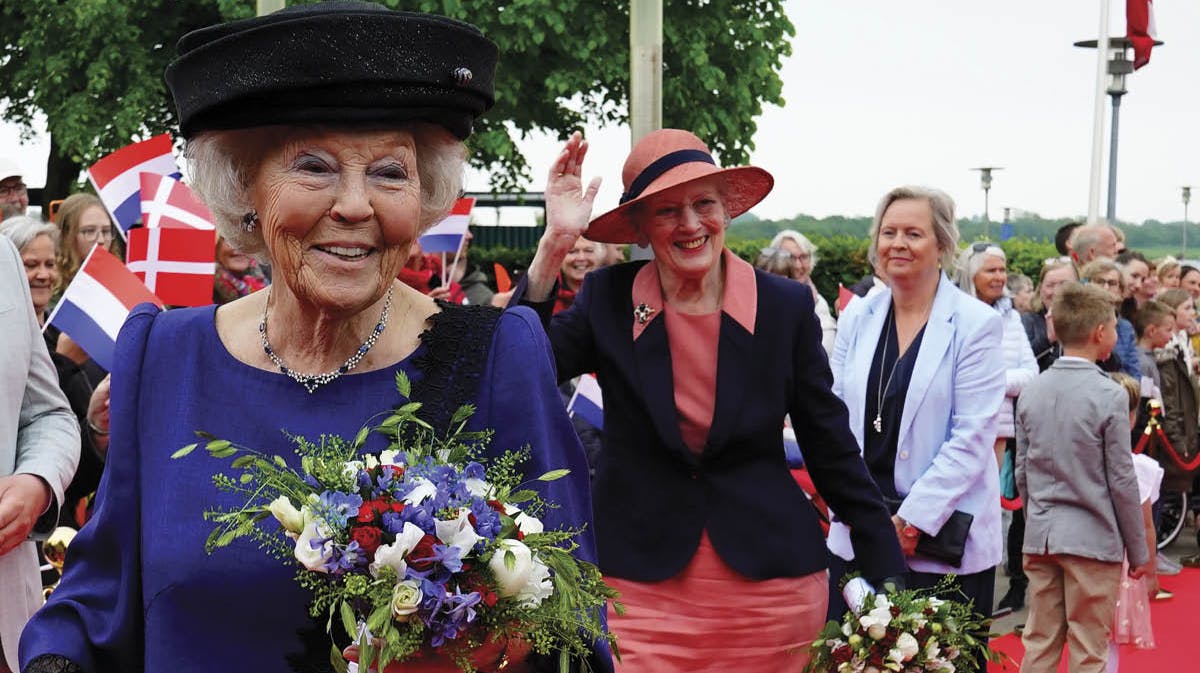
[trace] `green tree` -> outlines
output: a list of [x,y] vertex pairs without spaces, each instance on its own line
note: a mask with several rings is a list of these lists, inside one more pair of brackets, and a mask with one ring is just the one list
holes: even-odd
[[[219,21],[253,16],[254,0],[97,0],[30,3],[26,0],[0,0],[0,15],[13,38],[0,50],[0,100],[4,100],[3,117],[31,131],[36,114],[45,113],[52,146],[46,192],[54,197],[68,192],[81,167],[135,139],[178,127],[162,74],[182,33]],[[627,118],[628,76],[628,0],[379,0],[391,8],[439,13],[475,24],[500,46],[496,108],[483,118],[472,141],[472,163],[491,172],[495,189],[512,189],[529,177],[530,170],[515,141],[538,129],[564,136],[585,124],[623,123]],[[664,124],[694,130],[727,164],[746,162],[763,102],[782,105],[780,68],[795,30],[783,12],[783,0],[669,0],[664,7]]]

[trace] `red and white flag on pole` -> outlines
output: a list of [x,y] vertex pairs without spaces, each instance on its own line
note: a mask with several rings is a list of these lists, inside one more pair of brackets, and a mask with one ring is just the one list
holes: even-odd
[[1134,66],[1135,70],[1149,63],[1152,49],[1156,39],[1156,30],[1152,0],[1126,0],[1127,22],[1127,38],[1132,42],[1134,50]]
[[143,172],[140,176],[140,187],[142,220],[145,228],[172,227],[179,227],[211,230],[215,228],[211,212],[185,184],[169,176]]
[[131,229],[128,233],[127,267],[144,282],[146,286],[166,304],[180,306],[201,306],[213,303],[213,289],[215,269],[215,234],[213,230],[176,227],[141,228]]

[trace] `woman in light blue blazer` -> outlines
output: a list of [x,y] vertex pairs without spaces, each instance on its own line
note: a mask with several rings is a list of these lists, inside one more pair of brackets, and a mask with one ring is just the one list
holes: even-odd
[[[934,586],[945,574],[957,574],[965,597],[973,600],[978,612],[989,615],[992,606],[994,569],[1001,559],[1001,526],[998,479],[993,447],[997,432],[997,413],[1006,393],[1001,318],[995,310],[960,291],[941,271],[953,267],[959,244],[952,199],[940,190],[900,186],[884,196],[877,209],[871,233],[870,261],[888,279],[888,289],[855,304],[842,314],[832,360],[834,391],[848,406],[851,427],[874,479],[886,497],[892,499],[896,532],[907,557],[909,588]],[[972,516],[960,565],[955,566],[915,551],[923,536],[937,536],[957,510]],[[851,569],[854,565],[847,527],[835,522],[829,536],[829,549]],[[835,568],[830,582],[840,580]]]

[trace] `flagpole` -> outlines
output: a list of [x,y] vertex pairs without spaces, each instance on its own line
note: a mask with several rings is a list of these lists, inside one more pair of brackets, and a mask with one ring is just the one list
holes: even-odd
[[1099,34],[1097,44],[1097,58],[1096,81],[1094,104],[1093,135],[1088,210],[1088,224],[1095,224],[1099,219],[1100,190],[1101,184],[1105,122],[1105,101],[1107,78],[1107,63],[1109,48],[1109,20],[1110,0],[1100,0],[1100,15]]
[[460,238],[459,244],[453,259],[447,278],[446,286],[449,287],[450,282],[452,282],[453,270],[456,268],[466,239],[465,235]]
[[447,280],[446,257],[446,253],[442,251],[441,256],[441,287],[447,287],[448,283]]

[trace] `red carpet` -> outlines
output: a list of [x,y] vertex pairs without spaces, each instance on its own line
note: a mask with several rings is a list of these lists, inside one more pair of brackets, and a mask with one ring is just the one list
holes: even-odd
[[[1195,644],[1200,638],[1196,631],[1196,621],[1200,613],[1200,569],[1185,568],[1180,575],[1159,578],[1162,587],[1176,594],[1170,600],[1151,602],[1152,621],[1157,648],[1152,650],[1142,650],[1122,645],[1120,656],[1120,673],[1156,673],[1168,671],[1200,670]],[[992,640],[992,649],[1010,656],[1012,660],[1002,664],[990,664],[988,673],[1017,673],[1023,652],[1020,637],[1014,633]],[[1057,671],[1068,673],[1065,655]]]

